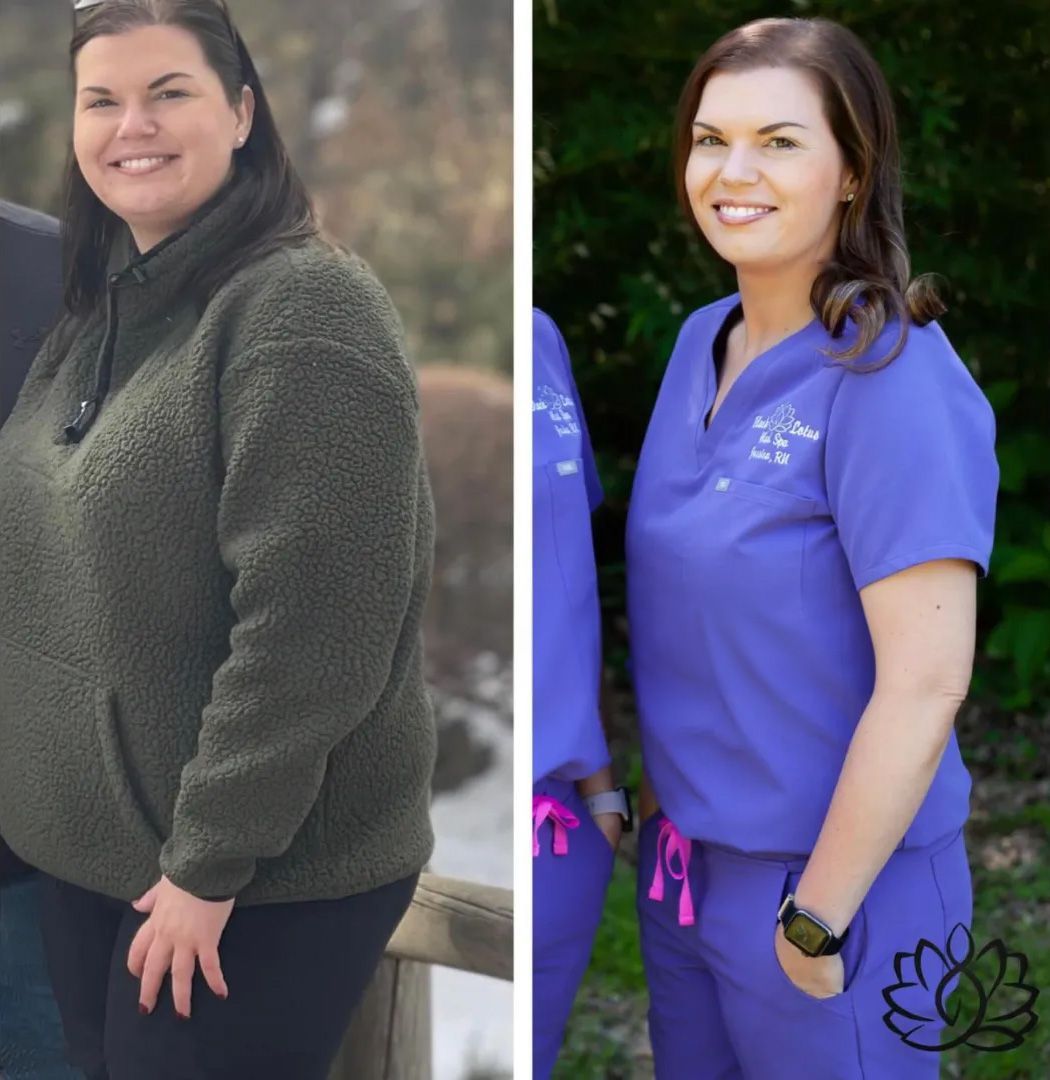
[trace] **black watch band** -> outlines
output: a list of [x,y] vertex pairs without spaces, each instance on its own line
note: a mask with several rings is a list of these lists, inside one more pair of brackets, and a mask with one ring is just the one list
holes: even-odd
[[840,951],[849,933],[848,927],[841,936],[836,937],[828,926],[820,919],[795,905],[793,895],[789,893],[781,904],[777,918],[784,930],[785,938],[806,955],[812,957],[834,955]]
[[622,831],[626,833],[634,832],[634,822],[635,824],[634,812],[630,790],[625,786],[621,786],[618,790],[622,791],[624,796],[627,812]]

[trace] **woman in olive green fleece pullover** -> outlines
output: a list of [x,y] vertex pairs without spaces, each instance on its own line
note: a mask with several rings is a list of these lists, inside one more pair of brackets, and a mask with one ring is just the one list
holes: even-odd
[[[251,61],[224,8],[211,0],[108,0],[88,15],[74,39],[75,129],[67,199],[66,319],[46,343],[0,436],[0,834],[53,884],[43,915],[56,992],[74,1059],[89,1075],[124,1080],[175,1077],[324,1077],[351,1008],[405,909],[432,846],[428,807],[435,738],[422,676],[420,622],[432,569],[433,509],[420,448],[415,387],[390,300],[362,262],[317,239],[308,200],[285,155]],[[171,993],[158,993],[170,969]]]

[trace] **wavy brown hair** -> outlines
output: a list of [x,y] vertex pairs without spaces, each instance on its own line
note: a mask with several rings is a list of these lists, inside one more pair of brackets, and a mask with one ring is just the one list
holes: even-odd
[[850,348],[828,354],[841,363],[856,360],[870,348],[891,318],[898,317],[901,330],[889,354],[863,367],[867,371],[889,364],[904,347],[910,322],[921,327],[947,310],[938,295],[932,274],[910,279],[910,260],[904,234],[899,150],[893,100],[883,73],[858,37],[848,29],[825,18],[769,18],[750,22],[725,34],[701,56],[685,83],[679,102],[674,131],[674,168],[678,201],[689,222],[701,234],[685,186],[685,169],[693,144],[692,124],[706,83],[715,72],[751,70],[762,67],[790,67],[810,74],[819,88],[826,117],[846,163],[858,180],[855,200],[845,204],[835,253],[814,280],[810,296],[812,309],[834,339],[841,335],[849,316],[858,327],[858,338]]

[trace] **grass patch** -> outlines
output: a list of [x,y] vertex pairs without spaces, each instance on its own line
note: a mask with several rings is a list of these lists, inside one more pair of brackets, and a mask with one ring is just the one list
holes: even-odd
[[601,979],[605,988],[617,993],[629,994],[644,986],[644,976],[639,944],[638,925],[635,904],[635,868],[617,858],[607,894],[603,917],[597,936],[589,974]]
[[622,859],[617,858],[590,964],[568,1024],[565,1043],[553,1076],[554,1080],[634,1080],[638,1075],[634,1060],[639,1041],[645,1037],[645,1010],[647,1006],[635,908],[635,868]]
[[[979,1052],[963,1045],[945,1053],[942,1077],[969,1080],[1046,1080],[1050,1075],[1050,938],[1047,933],[1047,917],[1050,912],[1050,865],[1040,860],[1006,870],[988,871],[971,860],[974,877],[974,912],[972,932],[977,948],[998,937],[1009,951],[1023,953],[1030,962],[1025,980],[1041,990],[1034,1007],[1040,1019],[1019,1048],[1005,1052]],[[1020,819],[1013,827],[1032,824],[1050,815],[1050,806],[1037,804],[1026,808],[1022,814],[993,819],[982,826],[982,832],[997,834],[1010,831],[1005,822]]]

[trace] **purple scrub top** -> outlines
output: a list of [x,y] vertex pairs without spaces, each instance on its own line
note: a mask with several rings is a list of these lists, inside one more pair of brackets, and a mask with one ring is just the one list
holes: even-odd
[[579,780],[610,763],[598,707],[601,670],[600,616],[590,514],[602,502],[601,488],[564,341],[551,318],[534,309],[533,324],[533,781],[552,776],[565,780]]
[[[627,573],[631,648],[645,764],[663,810],[685,836],[755,853],[810,853],[822,826],[850,739],[874,689],[874,651],[857,591],[879,579],[926,560],[969,559],[985,573],[991,549],[998,475],[992,409],[937,324],[910,328],[905,350],[889,366],[869,374],[845,371],[818,350],[845,347],[856,333],[852,325],[834,342],[817,319],[755,359],[743,371],[705,431],[716,388],[712,343],[740,301],[736,294],[692,313],[680,331],[650,420],[635,479],[628,522]],[[953,733],[926,798],[900,846],[921,846],[958,829],[968,816],[970,780]],[[885,355],[898,330],[891,323],[863,361]]]

